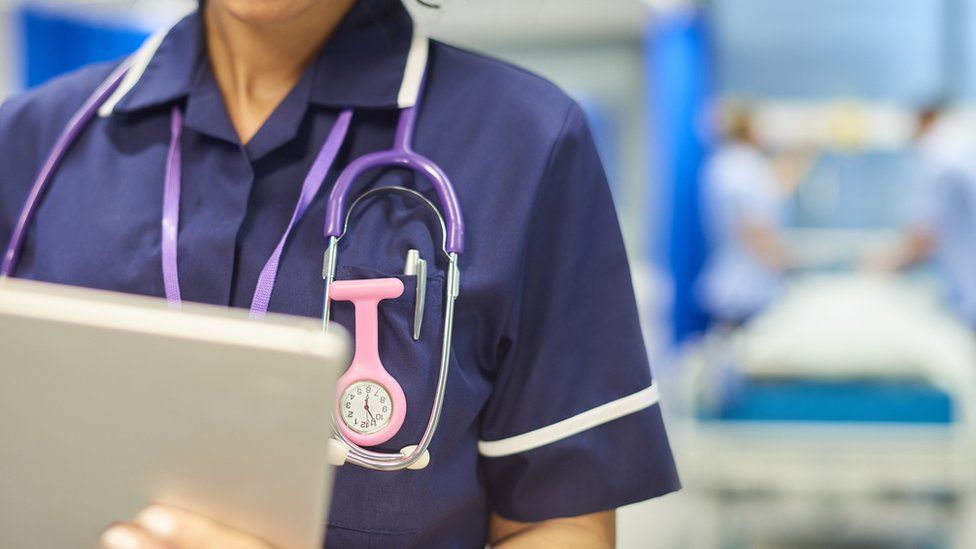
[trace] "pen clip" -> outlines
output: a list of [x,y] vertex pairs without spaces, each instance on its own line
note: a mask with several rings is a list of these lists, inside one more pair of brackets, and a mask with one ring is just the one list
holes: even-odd
[[426,298],[427,270],[427,261],[421,258],[418,250],[412,249],[408,251],[404,271],[405,276],[416,276],[416,288],[413,333],[413,339],[417,342],[420,338],[424,312],[424,306]]

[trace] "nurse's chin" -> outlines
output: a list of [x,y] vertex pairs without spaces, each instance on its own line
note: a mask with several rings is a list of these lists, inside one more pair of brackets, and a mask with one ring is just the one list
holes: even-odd
[[231,15],[235,18],[248,24],[256,26],[266,26],[286,23],[297,19],[321,14],[327,17],[336,13],[344,13],[357,0],[206,0],[209,9],[216,8],[223,12]]

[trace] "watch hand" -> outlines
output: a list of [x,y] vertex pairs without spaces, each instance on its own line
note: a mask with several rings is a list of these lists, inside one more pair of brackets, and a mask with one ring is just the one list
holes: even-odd
[[375,419],[372,414],[368,405],[369,396],[367,395],[365,402],[365,406],[364,407],[367,412],[372,420],[375,422]]

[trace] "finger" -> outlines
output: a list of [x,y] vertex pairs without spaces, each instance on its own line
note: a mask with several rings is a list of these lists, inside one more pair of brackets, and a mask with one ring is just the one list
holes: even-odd
[[208,518],[177,508],[159,505],[154,505],[143,511],[136,520],[137,524],[171,546],[178,549],[210,549],[216,547],[231,549],[270,549],[270,546],[257,539],[226,527]]
[[113,525],[102,534],[100,541],[102,549],[164,549],[163,545],[155,539],[153,535],[136,525],[124,523],[118,523]]

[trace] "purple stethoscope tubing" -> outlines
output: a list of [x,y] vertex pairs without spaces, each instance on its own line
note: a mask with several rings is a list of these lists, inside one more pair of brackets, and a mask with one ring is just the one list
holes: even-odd
[[354,184],[366,172],[374,169],[388,167],[403,167],[422,174],[432,185],[438,197],[446,224],[445,252],[462,254],[464,247],[464,224],[458,199],[450,180],[440,167],[428,158],[412,151],[412,137],[415,131],[417,111],[417,106],[411,106],[402,110],[397,126],[394,146],[391,150],[372,153],[352,161],[340,175],[329,196],[324,231],[326,237],[341,237],[345,228],[344,224],[347,199],[354,189]]

